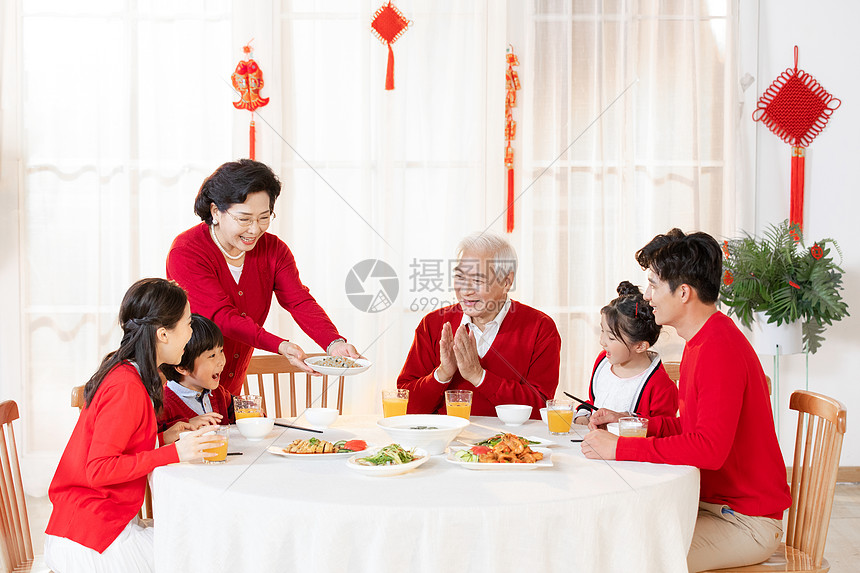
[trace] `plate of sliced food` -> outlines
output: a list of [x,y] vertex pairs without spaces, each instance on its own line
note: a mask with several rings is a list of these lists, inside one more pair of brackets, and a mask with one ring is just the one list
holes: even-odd
[[384,447],[369,449],[365,452],[353,455],[347,462],[347,466],[354,470],[367,475],[380,477],[399,475],[412,471],[430,459],[428,453],[420,448],[405,449],[398,444],[390,444]]
[[305,359],[305,363],[315,371],[325,375],[338,376],[348,376],[358,374],[367,370],[372,364],[369,360],[362,358],[353,358],[327,355],[325,356],[314,356]]
[[524,470],[552,466],[550,450],[543,448],[533,448],[523,443],[520,437],[510,434],[504,434],[493,446],[481,445],[458,447],[449,447],[446,456],[447,461],[468,469],[479,470]]
[[267,451],[272,454],[291,458],[314,459],[330,459],[340,457],[348,457],[368,449],[367,443],[363,440],[342,440],[335,442],[330,442],[316,438],[310,438],[305,440],[297,439],[285,447],[273,445],[268,447]]
[[493,447],[499,443],[506,436],[512,436],[520,441],[525,445],[531,447],[547,447],[557,445],[554,441],[536,436],[521,436],[504,432],[500,432],[488,438],[479,440],[468,440],[470,445]]

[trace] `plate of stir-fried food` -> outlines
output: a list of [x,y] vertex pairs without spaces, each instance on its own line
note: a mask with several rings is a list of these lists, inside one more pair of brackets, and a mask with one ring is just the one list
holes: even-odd
[[557,444],[550,440],[536,436],[520,436],[504,432],[500,432],[488,438],[477,441],[473,440],[467,441],[472,445],[492,447],[499,443],[506,435],[512,435],[516,438],[521,441],[527,446],[534,448],[535,447],[547,447]]
[[468,469],[484,470],[507,469],[534,469],[538,467],[552,466],[550,451],[544,448],[533,448],[524,443],[523,439],[513,434],[503,434],[492,446],[486,445],[479,445],[460,447],[449,447],[446,460]]
[[305,363],[315,371],[325,375],[338,376],[348,376],[358,374],[367,370],[372,364],[369,360],[362,358],[353,359],[355,358],[325,355],[327,356],[314,356],[305,359]]
[[428,453],[420,448],[405,449],[398,444],[390,444],[380,448],[371,449],[353,456],[346,463],[352,469],[373,476],[390,476],[403,474],[413,470],[424,463],[429,459]]
[[335,442],[330,442],[316,438],[310,438],[306,440],[297,439],[285,447],[272,445],[267,448],[268,452],[279,456],[309,459],[327,459],[352,456],[359,452],[366,450],[368,446],[364,440],[342,440]]

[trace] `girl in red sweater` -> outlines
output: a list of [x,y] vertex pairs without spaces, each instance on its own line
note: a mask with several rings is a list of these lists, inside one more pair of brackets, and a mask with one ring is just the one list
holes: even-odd
[[[156,433],[156,411],[161,408],[163,397],[158,367],[162,363],[175,364],[180,361],[185,346],[191,335],[191,313],[185,292],[173,282],[162,279],[143,279],[132,285],[122,301],[119,317],[123,335],[119,348],[105,357],[101,365],[85,386],[86,407],[82,410],[49,488],[53,510],[46,531],[45,562],[56,573],[124,571],[153,571],[153,530],[135,517],[143,501],[147,474],[158,466],[181,461],[202,460],[202,449],[213,440],[203,435],[205,427],[177,440],[178,432],[191,428],[189,424],[179,423],[161,435]],[[157,447],[157,441],[168,445]]]
[[[617,288],[618,297],[601,309],[601,327],[600,344],[603,350],[597,358],[594,366],[589,392],[589,403],[596,407],[625,415],[654,416],[674,416],[678,409],[678,393],[677,388],[666,372],[658,355],[648,349],[657,341],[662,327],[655,322],[653,311],[645,300],[639,288],[628,281],[622,281]],[[577,412],[576,423],[588,425],[591,409],[582,408]]]

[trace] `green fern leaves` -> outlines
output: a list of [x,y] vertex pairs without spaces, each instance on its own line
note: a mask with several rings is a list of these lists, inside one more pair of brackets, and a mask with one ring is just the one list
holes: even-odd
[[838,253],[841,263],[841,252],[836,242],[829,238],[816,242],[810,249],[804,245],[800,230],[787,221],[768,227],[760,239],[749,236],[724,242],[724,277],[721,289],[721,303],[728,307],[727,314],[737,316],[740,322],[748,327],[752,324],[754,312],[765,312],[769,323],[782,324],[800,320],[802,324],[804,348],[814,354],[822,344],[825,327],[849,315],[847,306],[841,296],[843,271],[831,256],[831,247]]

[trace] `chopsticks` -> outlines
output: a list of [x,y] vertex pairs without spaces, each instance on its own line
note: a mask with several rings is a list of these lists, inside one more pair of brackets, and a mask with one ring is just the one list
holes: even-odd
[[322,430],[313,429],[294,425],[276,421],[274,424],[276,426],[295,429],[311,432],[318,433],[323,433]]
[[563,394],[572,399],[580,403],[584,409],[591,411],[596,411],[598,408],[587,402],[572,395],[567,392],[563,392]]

